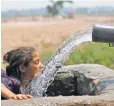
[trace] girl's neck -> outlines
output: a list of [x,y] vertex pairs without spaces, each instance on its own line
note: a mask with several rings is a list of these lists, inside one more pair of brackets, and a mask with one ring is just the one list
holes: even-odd
[[21,80],[22,87],[27,87],[29,83],[30,83],[33,78],[30,76],[26,74],[27,75],[22,75]]
[[32,80],[34,78],[38,75],[37,74],[33,76],[30,76],[32,75],[25,73],[27,74],[23,74],[21,78],[21,81],[22,87],[27,87]]

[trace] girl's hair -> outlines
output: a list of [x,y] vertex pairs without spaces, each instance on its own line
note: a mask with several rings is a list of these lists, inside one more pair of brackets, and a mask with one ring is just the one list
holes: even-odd
[[7,62],[8,62],[8,66],[6,68],[6,72],[8,76],[13,76],[19,79],[20,79],[21,73],[20,69],[19,71],[19,67],[22,63],[25,67],[28,66],[29,63],[32,59],[32,54],[35,50],[36,51],[33,47],[21,47],[16,49],[15,49],[8,52],[3,56],[3,60]]

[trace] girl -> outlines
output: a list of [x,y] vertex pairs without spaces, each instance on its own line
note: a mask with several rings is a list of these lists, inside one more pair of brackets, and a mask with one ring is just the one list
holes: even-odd
[[32,47],[21,47],[16,49],[15,49],[8,52],[4,55],[3,60],[7,62],[8,64],[8,66],[6,68],[6,73],[2,71],[1,76],[2,87],[1,91],[2,95],[2,99],[6,98],[7,99],[25,99],[32,98],[32,96],[28,95],[23,95],[18,93],[21,93],[20,88],[20,87],[24,87],[23,88],[27,86],[32,79],[36,76],[39,71],[40,73],[40,71],[43,66],[40,60],[39,53]]

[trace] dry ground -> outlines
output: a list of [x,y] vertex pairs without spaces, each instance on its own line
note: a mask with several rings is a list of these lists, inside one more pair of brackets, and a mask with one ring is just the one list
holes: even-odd
[[32,46],[36,48],[40,52],[47,49],[56,49],[54,48],[61,44],[64,39],[68,36],[74,32],[75,32],[89,25],[94,24],[101,24],[99,23],[108,24],[113,24],[114,26],[114,17],[109,17],[87,16],[77,16],[73,19],[46,19],[48,18],[44,19],[45,18],[36,21],[28,20],[24,21],[22,20],[14,21],[10,21],[3,23],[2,21],[2,46],[1,50],[2,52],[2,56],[9,50],[16,47],[23,46]]

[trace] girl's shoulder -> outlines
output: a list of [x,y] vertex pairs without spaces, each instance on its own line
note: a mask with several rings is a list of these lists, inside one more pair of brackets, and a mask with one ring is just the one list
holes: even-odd
[[20,91],[19,92],[20,87],[20,83],[19,80],[18,80],[15,78],[8,76],[5,71],[1,70],[1,83],[5,85],[8,89],[15,93],[19,93]]

